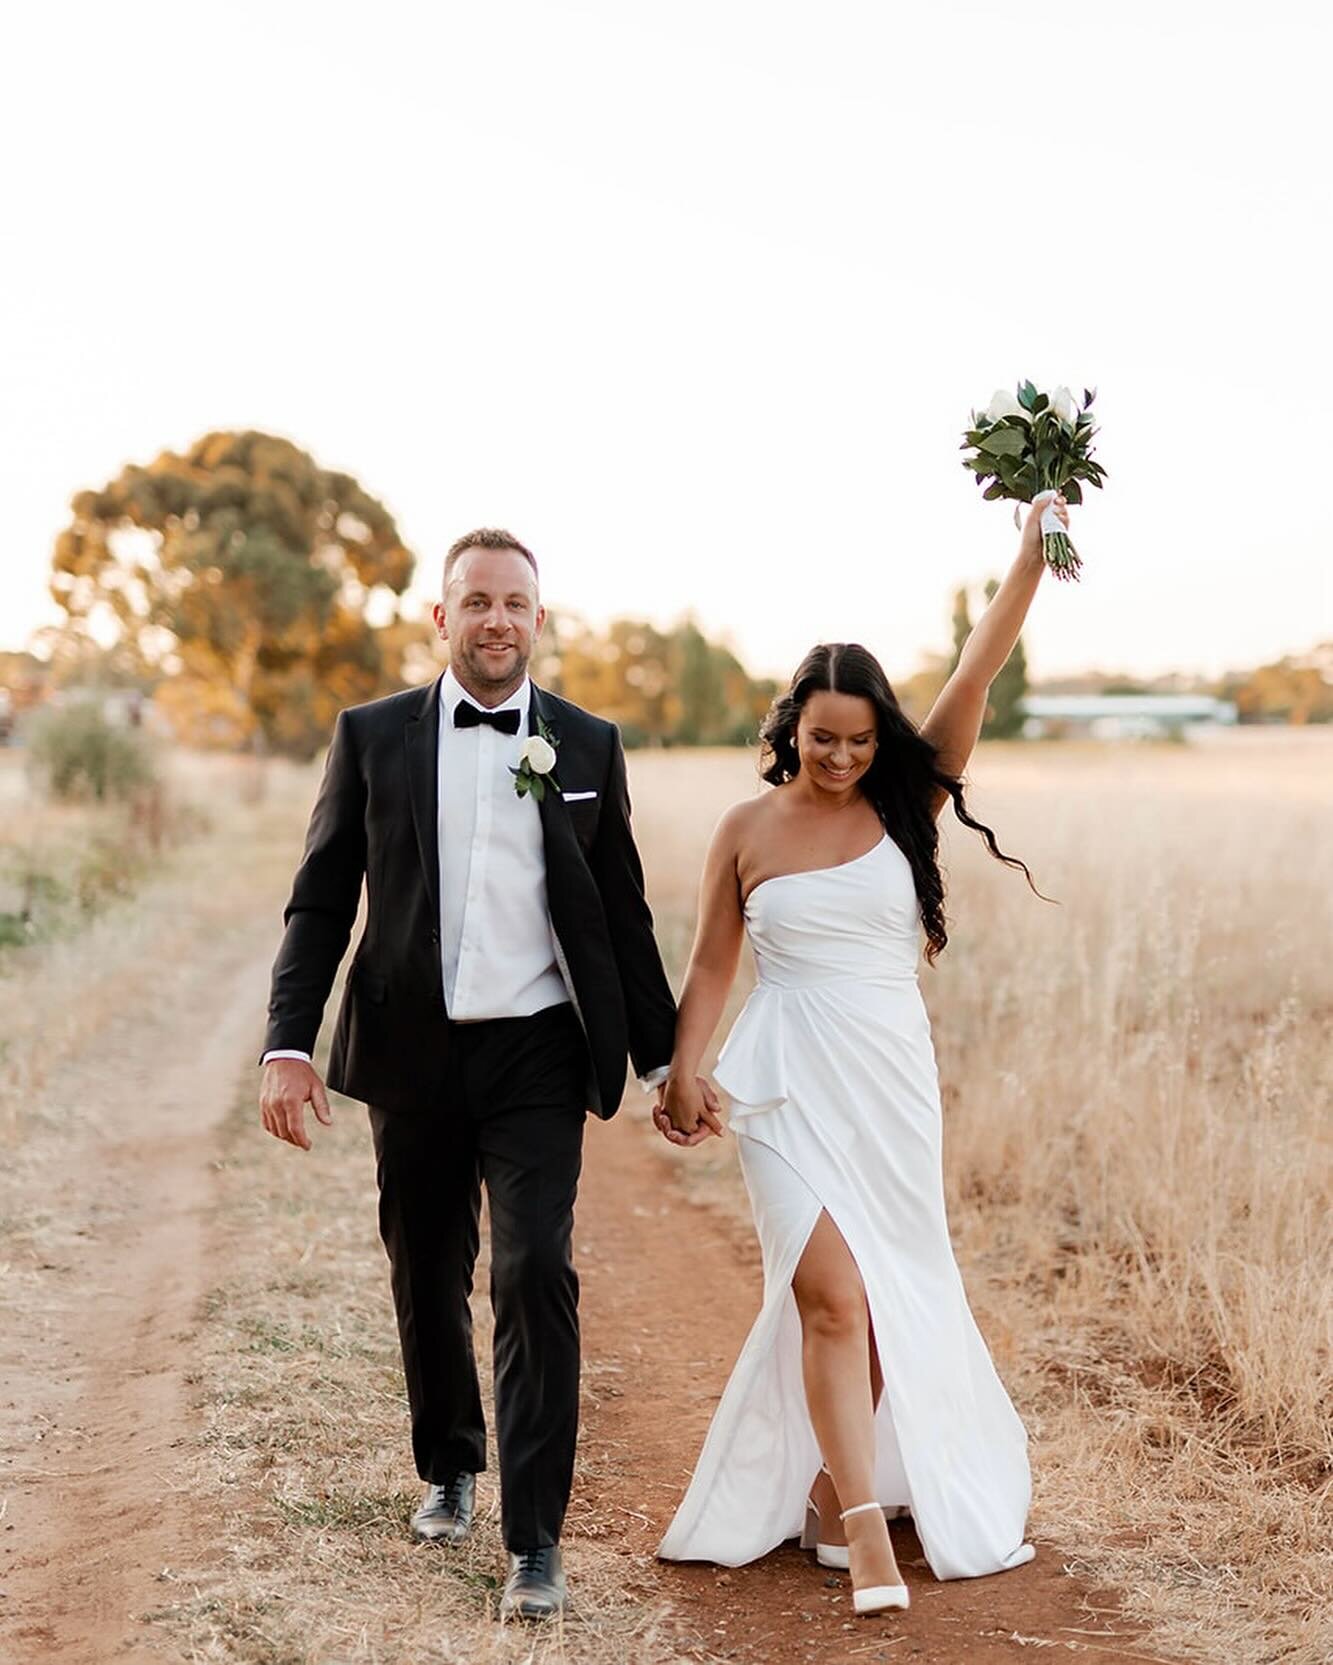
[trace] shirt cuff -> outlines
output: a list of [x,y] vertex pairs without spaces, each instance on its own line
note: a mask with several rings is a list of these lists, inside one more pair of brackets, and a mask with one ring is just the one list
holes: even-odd
[[264,1053],[260,1061],[261,1067],[272,1059],[294,1059],[312,1063],[312,1056],[307,1052],[296,1050],[272,1050]]
[[658,1067],[637,1078],[640,1088],[645,1092],[650,1092],[667,1079],[670,1072],[670,1065],[666,1064]]

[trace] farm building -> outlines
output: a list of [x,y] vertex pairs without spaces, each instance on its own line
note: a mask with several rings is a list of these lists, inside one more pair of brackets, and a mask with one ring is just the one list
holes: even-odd
[[1101,695],[1030,695],[1025,697],[1023,734],[1028,738],[1085,737],[1100,739],[1149,739],[1182,737],[1195,728],[1234,724],[1238,718],[1235,703],[1203,695],[1145,694]]

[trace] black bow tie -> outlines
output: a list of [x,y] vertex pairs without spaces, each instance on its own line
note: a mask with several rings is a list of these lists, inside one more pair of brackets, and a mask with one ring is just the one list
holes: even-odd
[[515,708],[496,710],[483,709],[464,699],[454,707],[453,724],[455,728],[464,729],[487,725],[509,736],[517,734],[522,714]]

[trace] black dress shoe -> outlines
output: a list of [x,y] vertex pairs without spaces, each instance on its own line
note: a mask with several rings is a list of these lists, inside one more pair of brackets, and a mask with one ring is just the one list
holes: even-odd
[[421,1505],[412,1518],[411,1527],[414,1536],[424,1541],[454,1544],[462,1543],[469,1534],[473,1519],[475,1496],[475,1474],[460,1471],[443,1484],[429,1483]]
[[538,1549],[510,1554],[510,1569],[500,1606],[500,1619],[515,1618],[537,1620],[551,1618],[562,1612],[567,1602],[567,1590],[559,1547],[555,1545]]

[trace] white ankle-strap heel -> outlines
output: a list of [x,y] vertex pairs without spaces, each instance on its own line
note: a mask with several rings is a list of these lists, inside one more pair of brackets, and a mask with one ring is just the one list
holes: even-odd
[[[857,1616],[866,1616],[892,1609],[907,1609],[910,1604],[910,1595],[905,1584],[853,1588],[853,1607]],[[841,1511],[840,1520],[844,1522],[851,1516],[872,1511],[881,1512],[881,1506],[873,1501]]]
[[819,1541],[820,1515],[812,1499],[807,1498],[804,1524],[800,1540],[800,1547],[807,1550],[814,1549],[817,1564],[826,1568],[846,1571],[849,1567],[849,1553],[845,1545],[828,1544]]
[[[826,1544],[819,1541],[820,1515],[812,1497],[807,1497],[805,1518],[799,1546],[805,1550],[814,1549],[817,1564],[826,1568],[846,1571],[849,1567],[849,1555],[845,1545]],[[827,1466],[823,1464],[820,1473],[828,1474]]]

